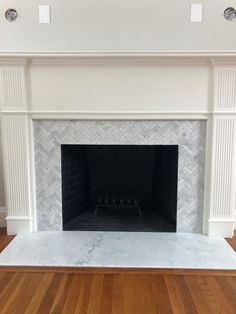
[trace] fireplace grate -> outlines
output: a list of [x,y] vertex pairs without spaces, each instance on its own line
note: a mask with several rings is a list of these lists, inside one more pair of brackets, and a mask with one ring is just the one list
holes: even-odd
[[137,210],[137,212],[141,220],[143,219],[141,208],[139,205],[140,203],[140,198],[128,197],[129,198],[121,197],[122,198],[113,196],[111,197],[107,196],[103,197],[101,196],[97,198],[97,205],[94,210],[93,215],[93,217],[94,221],[97,215],[97,214],[100,209],[108,209],[112,211],[115,210],[119,209],[126,210],[124,209],[133,210]]

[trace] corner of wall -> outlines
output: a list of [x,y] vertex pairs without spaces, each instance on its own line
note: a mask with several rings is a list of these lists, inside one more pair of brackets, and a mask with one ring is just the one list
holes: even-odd
[[6,227],[6,221],[7,211],[5,207],[0,207],[0,227]]
[[233,213],[234,217],[234,228],[236,231],[236,208]]

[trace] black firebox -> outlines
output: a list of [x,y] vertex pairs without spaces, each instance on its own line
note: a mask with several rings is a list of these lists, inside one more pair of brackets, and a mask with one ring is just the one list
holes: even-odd
[[178,145],[61,145],[62,185],[63,230],[111,231],[145,231],[176,232],[177,202],[178,162]]

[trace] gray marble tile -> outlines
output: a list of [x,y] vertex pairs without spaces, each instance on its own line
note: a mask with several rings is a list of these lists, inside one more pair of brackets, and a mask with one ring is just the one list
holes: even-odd
[[179,145],[178,193],[177,216],[177,232],[193,232],[202,233],[203,215],[204,175],[205,147],[206,131],[206,121],[69,121],[41,120],[39,121],[34,121],[34,139],[35,161],[37,224],[39,231],[62,231],[61,167],[61,144],[132,144],[155,145]]
[[62,232],[40,232],[22,235],[18,235],[0,255],[0,265],[41,266],[48,266],[119,267],[138,267],[169,268],[187,268],[210,269],[236,269],[236,254],[223,238],[212,238],[199,234],[177,233],[160,233],[106,232],[64,231]]

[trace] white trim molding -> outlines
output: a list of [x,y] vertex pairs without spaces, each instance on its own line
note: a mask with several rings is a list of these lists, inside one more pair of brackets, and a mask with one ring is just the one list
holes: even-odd
[[234,232],[234,226],[235,222],[233,218],[229,219],[223,219],[225,218],[220,219],[220,218],[218,219],[209,219],[209,233],[208,231],[209,236],[216,237],[220,236],[221,237],[227,237],[231,238],[233,236]]
[[[214,87],[213,114],[209,121],[208,137],[207,141],[208,145],[207,167],[206,171],[208,183],[205,188],[205,211],[208,211],[209,216],[207,233],[211,236],[220,236],[229,237],[233,236],[234,230],[234,219],[233,212],[235,204],[235,197],[236,179],[235,175],[236,171],[236,116],[231,114],[225,115],[226,111],[236,112],[236,69],[235,64],[225,66],[215,62],[214,65]],[[215,110],[218,115],[213,115]],[[225,113],[222,115],[218,114],[221,112]]]
[[235,60],[236,56],[236,50],[198,50],[200,51],[192,50],[150,50],[122,50],[60,50],[45,51],[41,50],[35,51],[25,51],[21,50],[17,51],[1,51],[0,58],[3,59],[14,58],[17,62],[17,60],[31,57],[33,58],[48,57],[52,59],[56,57],[70,58],[73,57],[118,57],[116,56],[123,57],[143,57],[148,58],[152,57],[178,58],[182,57],[189,58],[193,58],[197,57],[201,58],[205,57],[210,58],[214,58],[214,62],[220,61],[221,64],[223,58],[225,61],[230,60],[230,64],[232,64],[232,60]]
[[[31,220],[25,219],[25,216],[29,216],[31,213],[31,208],[32,204],[31,199],[31,178],[30,174],[31,170],[30,164],[29,141],[29,119],[27,114],[16,114],[9,114],[1,115],[2,142],[3,152],[3,161],[6,199],[7,199],[8,216],[6,220],[7,222],[7,230],[8,234],[16,234],[24,232],[29,232],[31,229]],[[10,111],[27,111],[27,104],[26,71],[24,65],[19,65],[14,60],[13,64],[7,65],[2,65],[0,68],[0,80],[1,96],[2,110]],[[24,218],[19,220],[19,216]]]
[[59,52],[51,51],[45,52],[41,51],[35,52],[0,52],[0,65],[8,65],[41,66],[87,66],[96,65],[100,66],[115,65],[119,66],[126,65],[131,66],[135,65],[146,66],[207,66],[211,65],[216,66],[223,66],[221,65],[229,66],[236,65],[236,51],[230,51],[226,52],[218,51],[201,51],[197,52],[191,51],[186,52],[180,51],[98,51],[57,51]]
[[8,235],[13,235],[25,233],[28,233],[32,231],[31,228],[30,221],[31,223],[31,218],[27,216],[8,216],[6,217],[7,225],[7,231]]
[[93,111],[89,112],[75,111],[74,112],[68,111],[64,112],[56,111],[51,111],[53,112],[48,111],[36,112],[32,111],[30,114],[31,119],[38,119],[36,120],[42,119],[46,120],[50,119],[61,120],[59,119],[68,120],[99,120],[97,119],[104,120],[205,120],[209,117],[207,112],[190,112],[192,111],[180,112],[153,112],[145,111],[129,112],[113,111],[107,112],[103,111],[97,112]]

